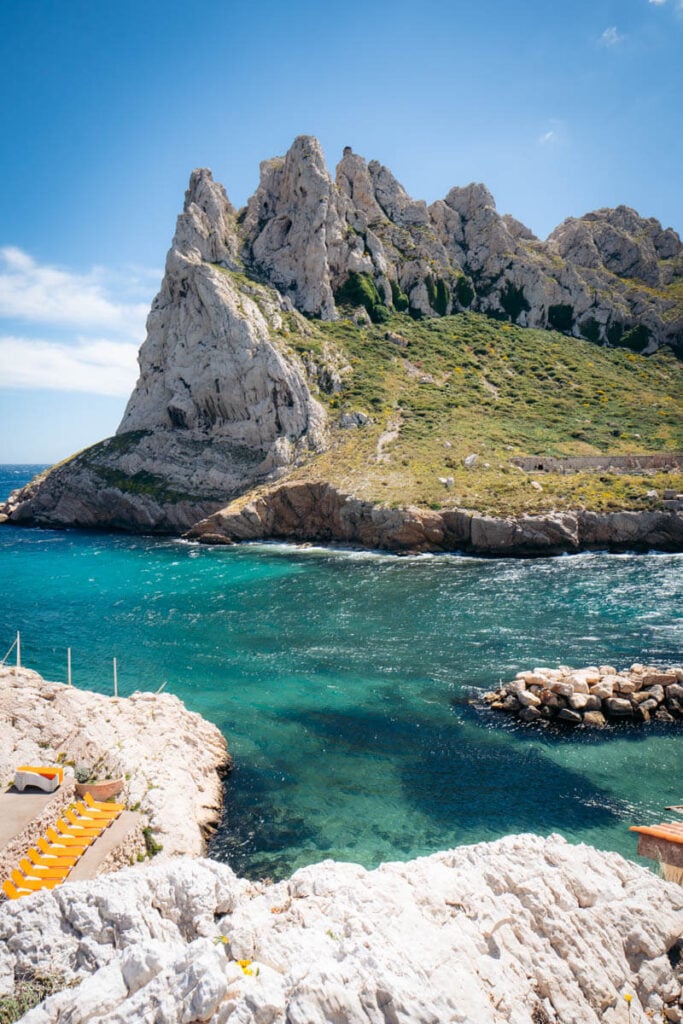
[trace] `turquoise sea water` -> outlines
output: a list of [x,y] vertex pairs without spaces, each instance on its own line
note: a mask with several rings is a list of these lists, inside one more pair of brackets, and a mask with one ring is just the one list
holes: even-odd
[[[683,658],[683,555],[589,555],[529,561],[485,560],[454,556],[404,558],[280,545],[209,548],[166,539],[0,527],[0,657],[20,629],[24,663],[50,678],[66,679],[66,646],[73,649],[74,683],[103,692],[112,692],[111,658],[118,658],[120,693],[166,686],[224,731],[236,764],[228,781],[226,818],[210,853],[248,875],[277,877],[324,857],[357,860],[368,866],[525,830],[560,833],[635,858],[636,840],[627,825],[658,819],[665,804],[683,802],[683,737],[674,727],[617,728],[604,733],[547,731],[525,728],[469,704],[470,697],[523,669],[540,665],[609,663],[621,668],[636,660],[665,665]],[[0,496],[20,481],[5,468],[0,474]]]

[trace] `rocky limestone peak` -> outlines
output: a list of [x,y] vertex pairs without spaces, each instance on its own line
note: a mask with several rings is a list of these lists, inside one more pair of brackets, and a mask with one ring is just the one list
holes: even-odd
[[242,273],[234,212],[221,185],[214,182],[210,170],[194,171],[166,262],[165,275],[147,320],[147,336],[139,355],[140,374],[116,435],[58,467],[22,500],[21,519],[27,521],[179,532],[255,484],[279,477],[295,460],[326,445],[326,415],[310,391],[304,366],[281,339],[283,301],[275,291],[253,283]]
[[371,161],[368,165],[368,169],[372,182],[376,199],[389,220],[401,227],[426,226],[430,223],[426,204],[423,200],[418,201],[412,200],[403,187],[389,170],[377,161]]
[[675,268],[660,266],[662,261],[675,260],[679,261],[683,250],[678,234],[670,228],[666,229],[654,218],[643,218],[634,210],[624,205],[613,209],[605,208],[591,212],[579,218],[569,218],[556,228],[547,239],[548,248],[569,262],[587,268],[602,268],[619,277],[638,280],[654,288],[670,283]]
[[235,212],[222,185],[213,180],[212,172],[204,167],[192,171],[185,197],[184,208],[178,219],[172,247],[188,255],[194,248],[203,260],[210,263],[217,263],[236,269],[239,264],[238,256],[240,244],[236,233]]
[[319,142],[311,136],[298,136],[284,158],[269,161],[261,165],[261,180],[256,193],[249,201],[243,226],[245,240],[244,257],[303,312],[320,315],[324,319],[336,319],[336,311],[330,279],[330,266],[343,243],[344,233],[336,202],[336,191],[331,180]]
[[[469,273],[484,280],[488,292],[490,282],[499,280],[510,261],[510,257],[517,249],[516,239],[522,232],[517,228],[511,231],[504,218],[497,212],[495,200],[486,186],[480,183],[472,183],[464,187],[454,187],[447,193],[444,203],[456,216],[455,222],[451,217],[450,225],[452,236],[443,238],[444,243],[463,264]],[[529,231],[521,225],[524,232]]]
[[310,391],[308,376],[318,385],[321,368],[303,360],[286,343],[293,324],[303,337],[311,330],[296,311],[333,320],[342,314],[381,323],[391,309],[420,318],[472,310],[525,326],[549,328],[599,344],[621,345],[649,353],[663,343],[683,351],[683,249],[677,233],[623,205],[566,220],[543,243],[513,217],[499,215],[492,195],[482,183],[452,188],[444,198],[429,205],[413,200],[387,168],[345,149],[333,183],[318,141],[300,135],[285,156],[263,162],[257,191],[238,215],[208,168],[193,171],[139,358],[140,376],[116,435],[63,464],[15,495],[0,513],[13,521],[180,532],[259,484],[280,479],[294,463],[327,446],[327,417]]
[[[387,219],[387,215],[377,201],[375,194],[375,186],[365,159],[352,151],[347,145],[344,150],[343,156],[336,169],[336,184],[340,193],[348,198],[350,207],[356,214],[361,213],[365,219],[365,226],[375,226]],[[359,230],[354,223],[354,229]]]
[[514,238],[524,239],[531,241],[539,241],[536,235],[524,224],[509,214],[504,214],[502,220],[506,228]]
[[309,393],[303,370],[272,339],[272,330],[281,327],[280,311],[267,289],[247,288],[223,266],[235,260],[236,236],[228,233],[234,213],[222,187],[214,182],[208,170],[193,171],[176,235],[166,261],[166,274],[147,321],[147,337],[139,353],[140,376],[117,433],[145,430],[187,431],[202,437],[219,437],[266,455],[276,445],[282,454],[308,434],[314,445],[318,443],[323,414]]
[[493,195],[483,183],[471,183],[465,186],[454,186],[447,194],[444,201],[452,209],[459,213],[462,218],[466,220],[472,219],[483,209],[489,208],[495,212],[496,204]]
[[[683,344],[683,327],[675,292],[664,291],[683,276],[679,236],[625,207],[600,211],[559,227],[544,244],[520,221],[498,212],[491,192],[481,182],[452,188],[444,199],[429,205],[412,199],[390,171],[376,160],[367,161],[346,146],[332,183],[319,143],[308,135],[297,138],[285,156],[262,163],[260,187],[249,203],[241,223],[242,253],[246,265],[283,293],[302,312],[334,320],[338,315],[337,305],[348,306],[364,294],[365,312],[377,319],[382,306],[410,312],[416,316],[440,316],[465,308],[505,317],[521,325],[555,329],[603,343],[618,344],[623,336],[632,347],[650,350],[662,343]],[[653,294],[640,287],[665,290]]]
[[401,303],[398,308],[405,308],[407,303],[417,315],[434,316],[435,312],[426,282],[433,276],[431,267],[448,265],[448,258],[430,226],[428,210],[424,202],[414,202],[387,168],[375,161],[368,163],[347,146],[335,173],[340,212],[347,222],[346,249],[334,268],[335,287],[342,290],[349,273],[369,275],[372,279],[378,295],[386,306],[393,306],[395,298]]

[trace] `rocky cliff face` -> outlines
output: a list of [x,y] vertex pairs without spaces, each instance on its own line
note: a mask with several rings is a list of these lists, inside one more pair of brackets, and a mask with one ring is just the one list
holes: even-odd
[[239,880],[227,866],[204,860],[178,860],[141,870],[127,869],[105,880],[67,884],[0,907],[0,993],[11,991],[17,978],[60,971],[75,987],[65,988],[21,1019],[27,1024],[214,1021],[218,1024],[330,1024],[424,1024],[447,1021],[484,1024],[626,1024],[631,1020],[681,1021],[683,890],[612,854],[568,844],[557,835],[545,839],[528,835],[451,850],[405,864],[391,863],[369,873],[358,865],[326,862],[296,872],[291,879],[274,885]]
[[663,343],[683,347],[683,313],[679,294],[683,276],[683,250],[678,234],[624,206],[565,221],[544,243],[514,218],[498,214],[491,193],[481,183],[455,188],[431,206],[411,199],[389,171],[374,160],[369,163],[346,147],[333,182],[316,139],[300,137],[284,158],[263,163],[259,188],[239,222],[244,260],[288,296],[297,309],[329,319],[336,318],[338,305],[359,300],[358,276],[363,283],[368,314],[379,317],[378,307],[407,309],[417,316],[437,316],[465,309],[480,311],[527,326],[549,327],[594,341],[650,350]]
[[611,513],[580,512],[500,518],[458,509],[435,511],[414,507],[386,509],[344,493],[325,483],[295,483],[278,486],[245,503],[239,500],[196,524],[185,536],[207,544],[224,544],[277,537],[286,540],[332,542],[398,552],[436,552],[459,551],[478,555],[530,557],[556,555],[590,549],[619,551],[652,549],[676,551],[683,547],[683,515],[679,510]]
[[116,435],[50,471],[44,478],[13,496],[5,511],[13,522],[177,532],[225,504],[226,498],[260,482],[275,479],[302,456],[321,449],[325,443],[325,414],[311,393],[303,364],[281,341],[282,312],[292,309],[271,290],[258,286],[236,271],[242,269],[238,255],[241,244],[235,232],[235,215],[222,187],[213,181],[210,171],[194,171],[166,264],[162,286],[148,317],[146,338],[139,355],[140,376]]

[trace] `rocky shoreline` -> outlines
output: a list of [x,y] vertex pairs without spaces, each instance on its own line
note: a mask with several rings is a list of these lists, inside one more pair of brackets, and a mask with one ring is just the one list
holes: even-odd
[[391,508],[360,499],[324,481],[283,483],[251,497],[241,497],[224,507],[220,503],[159,506],[147,495],[119,494],[114,487],[102,489],[94,479],[79,477],[83,489],[76,502],[54,497],[62,474],[60,468],[49,475],[50,487],[30,485],[13,493],[0,509],[0,524],[63,529],[71,527],[178,536],[204,544],[228,545],[244,541],[269,540],[336,544],[399,553],[460,553],[488,557],[533,558],[597,550],[614,552],[683,551],[683,509],[679,500],[673,507],[656,510],[601,512],[582,510],[498,517],[466,509],[448,508],[437,511],[414,506]]
[[594,512],[584,510],[502,518],[462,509],[429,510],[416,507],[387,508],[354,497],[325,482],[283,484],[251,500],[236,501],[193,526],[184,537],[208,544],[228,544],[241,541],[277,539],[310,542],[337,543],[402,553],[455,552],[495,557],[541,557],[591,550],[628,551],[683,551],[683,510]]
[[18,763],[62,764],[88,768],[102,778],[122,778],[125,784],[120,800],[139,813],[161,857],[204,854],[207,838],[219,823],[224,796],[220,776],[231,764],[225,740],[217,728],[197,714],[189,711],[175,695],[140,692],[116,698],[46,680],[34,671],[0,666],[0,783],[9,784]]
[[646,723],[652,721],[668,723],[683,722],[683,667],[672,667],[666,670],[634,663],[629,669],[618,672],[613,666],[588,667],[579,669],[562,666],[558,669],[540,668],[518,673],[515,679],[484,695],[484,700],[491,709],[514,715],[523,722],[601,728],[615,722]]
[[[219,812],[220,771],[229,763],[225,742],[216,729],[169,694],[135,694],[129,698],[112,698],[46,681],[26,669],[3,668],[0,675],[1,778],[7,780],[17,759],[97,764],[100,773],[125,775],[127,802],[137,802],[165,848],[153,861],[0,904],[0,1010],[23,979],[49,979],[51,994],[21,1018],[23,1024],[110,1024],[163,1020],[167,1024],[207,1021],[223,1024],[323,1024],[342,1019],[348,1024],[415,1024],[418,1020],[495,1024],[628,1024],[632,1012],[678,1024],[683,1020],[683,890],[617,855],[567,843],[561,836],[518,835],[367,870],[358,865],[326,861],[297,871],[290,879],[275,884],[238,878],[228,866],[201,858],[203,833]],[[660,686],[641,665],[630,670],[643,677],[640,692]],[[527,674],[514,691],[532,696],[537,685]]]

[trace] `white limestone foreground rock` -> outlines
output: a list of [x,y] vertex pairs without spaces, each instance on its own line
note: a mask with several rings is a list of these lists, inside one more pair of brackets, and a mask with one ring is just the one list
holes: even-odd
[[55,970],[80,983],[55,995],[23,1018],[23,1024],[142,1024],[205,1021],[236,1024],[388,1024],[463,1022],[474,1024],[628,1024],[627,994],[632,995],[631,1020],[677,1019],[682,983],[683,891],[616,855],[567,844],[561,837],[524,835],[444,852],[404,864],[389,863],[370,873],[358,865],[326,862],[297,871],[290,880],[271,885],[238,879],[227,866],[204,860],[176,860],[90,882],[68,884],[0,907],[0,989],[10,991],[14,978],[28,971]]

